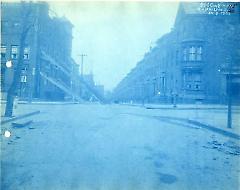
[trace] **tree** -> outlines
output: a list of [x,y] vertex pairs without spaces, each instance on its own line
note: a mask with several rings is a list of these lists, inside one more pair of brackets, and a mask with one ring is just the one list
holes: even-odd
[[14,71],[13,81],[7,93],[7,101],[5,109],[5,117],[12,117],[13,110],[13,106],[14,100],[17,94],[17,90],[19,86],[20,83],[21,71],[23,63],[24,51],[25,44],[27,36],[29,32],[29,31],[34,24],[34,23],[35,22],[31,23],[30,18],[30,16],[32,12],[32,3],[21,2],[21,10],[20,12],[22,16],[21,21],[21,30],[19,44],[19,55],[17,61],[17,65]]

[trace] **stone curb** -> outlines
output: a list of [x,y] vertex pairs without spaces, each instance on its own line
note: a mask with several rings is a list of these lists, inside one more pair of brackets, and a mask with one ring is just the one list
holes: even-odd
[[[70,104],[81,104],[78,102],[30,102],[30,103],[26,101],[18,101],[17,104],[21,105],[19,104],[30,105],[63,105],[67,104],[65,105]],[[7,102],[1,101],[1,104],[5,104]]]
[[79,103],[69,102],[30,102],[32,103],[24,102],[18,102],[18,104],[31,105],[66,105],[73,104],[77,104]]
[[19,115],[19,116],[4,120],[3,122],[2,120],[0,124],[2,125],[13,121],[27,117],[38,114],[41,112],[39,111],[33,111],[35,112],[26,113],[28,114]]
[[[138,107],[142,107],[146,109],[151,109],[168,110],[220,110],[227,111],[227,107],[180,107],[176,106],[178,107],[173,107],[173,105],[169,105],[168,107],[154,107],[138,104],[120,104],[118,105],[127,106]],[[235,109],[233,106],[232,110],[235,111],[240,111],[240,107],[236,107]]]
[[[162,107],[163,108],[159,107],[144,107],[147,109],[157,109],[170,110],[174,110],[172,109],[177,110],[222,110],[227,111],[227,108],[214,108],[209,107],[203,108],[205,107],[200,108],[192,107],[187,108],[183,108],[175,107],[176,108],[172,107],[164,107],[166,108]],[[234,108],[231,110],[236,111],[240,111],[240,109],[238,108]]]
[[202,128],[204,128],[220,134],[225,136],[230,137],[235,139],[240,140],[240,135],[236,134],[232,132],[227,131],[223,129],[221,129],[211,125],[202,123],[194,120],[181,118],[174,117],[160,116],[154,116],[154,118],[161,119],[172,120],[183,121],[188,123],[191,124],[198,126]]

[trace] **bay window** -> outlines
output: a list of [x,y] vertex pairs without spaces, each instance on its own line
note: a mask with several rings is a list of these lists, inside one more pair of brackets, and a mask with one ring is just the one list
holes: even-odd
[[188,47],[184,47],[182,51],[183,59],[183,61],[202,61],[202,46],[186,46]]
[[189,48],[189,61],[195,61],[196,52],[196,48],[193,46]]

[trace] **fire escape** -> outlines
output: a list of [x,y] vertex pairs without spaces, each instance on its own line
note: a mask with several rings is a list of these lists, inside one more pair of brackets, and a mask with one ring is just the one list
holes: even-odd
[[[41,77],[42,77],[49,82],[60,89],[61,90],[66,94],[72,97],[74,100],[82,102],[83,100],[80,94],[76,93],[71,87],[62,81],[50,76],[42,70],[40,72]],[[41,51],[41,59],[48,62],[49,64],[54,66],[56,67],[64,73],[67,77],[71,78],[71,71],[66,69],[66,68],[61,65],[56,61],[49,55],[43,51]],[[89,85],[83,78],[83,77],[80,76],[78,77],[83,87],[92,94],[92,96],[96,98],[99,102],[103,103],[105,102],[104,97],[102,97],[94,87],[94,86]]]

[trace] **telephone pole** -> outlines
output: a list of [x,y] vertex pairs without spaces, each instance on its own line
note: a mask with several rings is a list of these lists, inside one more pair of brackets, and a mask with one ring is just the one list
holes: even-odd
[[83,61],[85,56],[88,56],[85,54],[79,54],[80,57],[81,55],[81,75],[83,78]]

